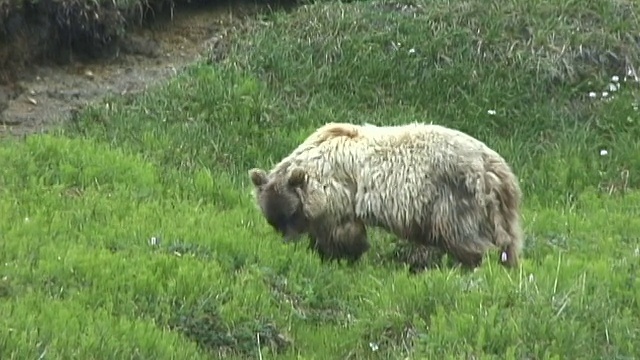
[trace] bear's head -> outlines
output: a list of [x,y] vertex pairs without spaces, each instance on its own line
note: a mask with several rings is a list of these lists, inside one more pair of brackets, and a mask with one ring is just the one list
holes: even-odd
[[308,221],[303,210],[303,204],[302,199],[307,183],[307,173],[302,169],[297,167],[287,174],[274,174],[270,176],[263,170],[255,168],[249,171],[249,176],[254,186],[254,192],[257,203],[263,215],[269,224],[278,232],[283,236],[283,241],[288,242],[293,242],[299,240],[308,230]]

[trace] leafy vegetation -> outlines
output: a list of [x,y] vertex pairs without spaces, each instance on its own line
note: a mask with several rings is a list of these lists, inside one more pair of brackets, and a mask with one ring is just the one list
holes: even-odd
[[[640,195],[636,173],[640,166],[640,90],[635,71],[640,55],[638,2],[597,0],[585,4],[569,0],[501,1],[382,1],[328,2],[301,7],[289,13],[275,13],[247,25],[222,63],[199,63],[161,87],[135,98],[111,98],[86,110],[73,123],[51,134],[3,141],[0,145],[0,357],[4,359],[33,358],[179,358],[202,359],[221,354],[235,358],[406,358],[481,359],[634,358],[640,350],[640,235]],[[383,232],[374,232],[372,249],[358,265],[323,264],[303,247],[282,244],[253,205],[246,171],[253,166],[267,167],[283,156],[319,124],[337,120],[391,125],[423,120],[458,128],[478,137],[505,156],[520,178],[525,195],[524,221],[527,240],[523,267],[508,272],[491,259],[473,273],[446,266],[411,275],[397,254],[402,245]]]

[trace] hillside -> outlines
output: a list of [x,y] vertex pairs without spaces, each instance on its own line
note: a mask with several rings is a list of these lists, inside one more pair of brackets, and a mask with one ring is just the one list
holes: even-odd
[[[136,96],[112,96],[87,108],[54,132],[0,141],[0,269],[0,359],[52,359],[208,359],[222,354],[231,358],[348,359],[633,359],[640,351],[640,206],[640,110],[640,83],[636,70],[640,65],[640,3],[631,0],[578,2],[567,0],[376,1],[342,2],[328,1],[255,17],[235,38],[223,60],[197,62],[167,82]],[[372,249],[358,265],[323,264],[302,246],[286,246],[268,226],[252,202],[247,170],[256,166],[266,168],[289,152],[316,127],[331,120],[388,125],[416,121],[436,123],[460,129],[482,140],[506,157],[519,177],[525,198],[523,214],[527,240],[522,268],[508,272],[489,258],[476,273],[445,266],[411,275],[401,259],[407,247],[382,231],[374,232]]]

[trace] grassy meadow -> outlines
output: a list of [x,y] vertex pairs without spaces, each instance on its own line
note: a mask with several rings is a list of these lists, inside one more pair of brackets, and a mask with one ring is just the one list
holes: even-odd
[[[83,111],[74,122],[51,133],[1,141],[0,148],[0,359],[21,359],[243,359],[640,359],[640,111],[640,84],[633,75],[640,62],[640,2],[629,0],[544,0],[384,1],[341,3],[330,1],[263,16],[235,38],[229,55],[222,63],[197,63],[166,84],[138,97],[110,98]],[[525,259],[520,269],[509,271],[496,264],[498,255],[493,253],[476,273],[445,266],[413,275],[395,257],[395,238],[377,230],[372,236],[372,250],[355,266],[322,263],[302,246],[283,245],[252,203],[247,170],[256,166],[268,168],[318,126],[331,120],[386,125],[420,121],[442,124],[470,133],[501,153],[512,164],[524,190]]]

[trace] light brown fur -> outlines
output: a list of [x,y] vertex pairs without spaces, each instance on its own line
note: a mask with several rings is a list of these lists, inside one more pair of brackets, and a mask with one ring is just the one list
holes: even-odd
[[330,123],[322,127],[321,131],[317,131],[313,134],[314,136],[309,137],[308,142],[316,146],[320,146],[323,142],[332,140],[338,138],[343,137],[351,139],[355,139],[359,138],[360,134],[356,126],[344,126],[347,124],[334,123]]
[[504,265],[511,267],[518,265],[523,243],[520,216],[521,194],[517,179],[503,158],[480,141],[459,131],[436,125],[414,124],[384,127],[335,123],[330,123],[319,128],[268,173],[258,168],[250,171],[257,202],[269,223],[289,240],[295,240],[305,233],[310,234],[312,247],[325,259],[346,258],[353,262],[367,251],[366,226],[377,226],[415,243],[442,248],[468,267],[478,266],[487,250],[498,249],[508,255]]

